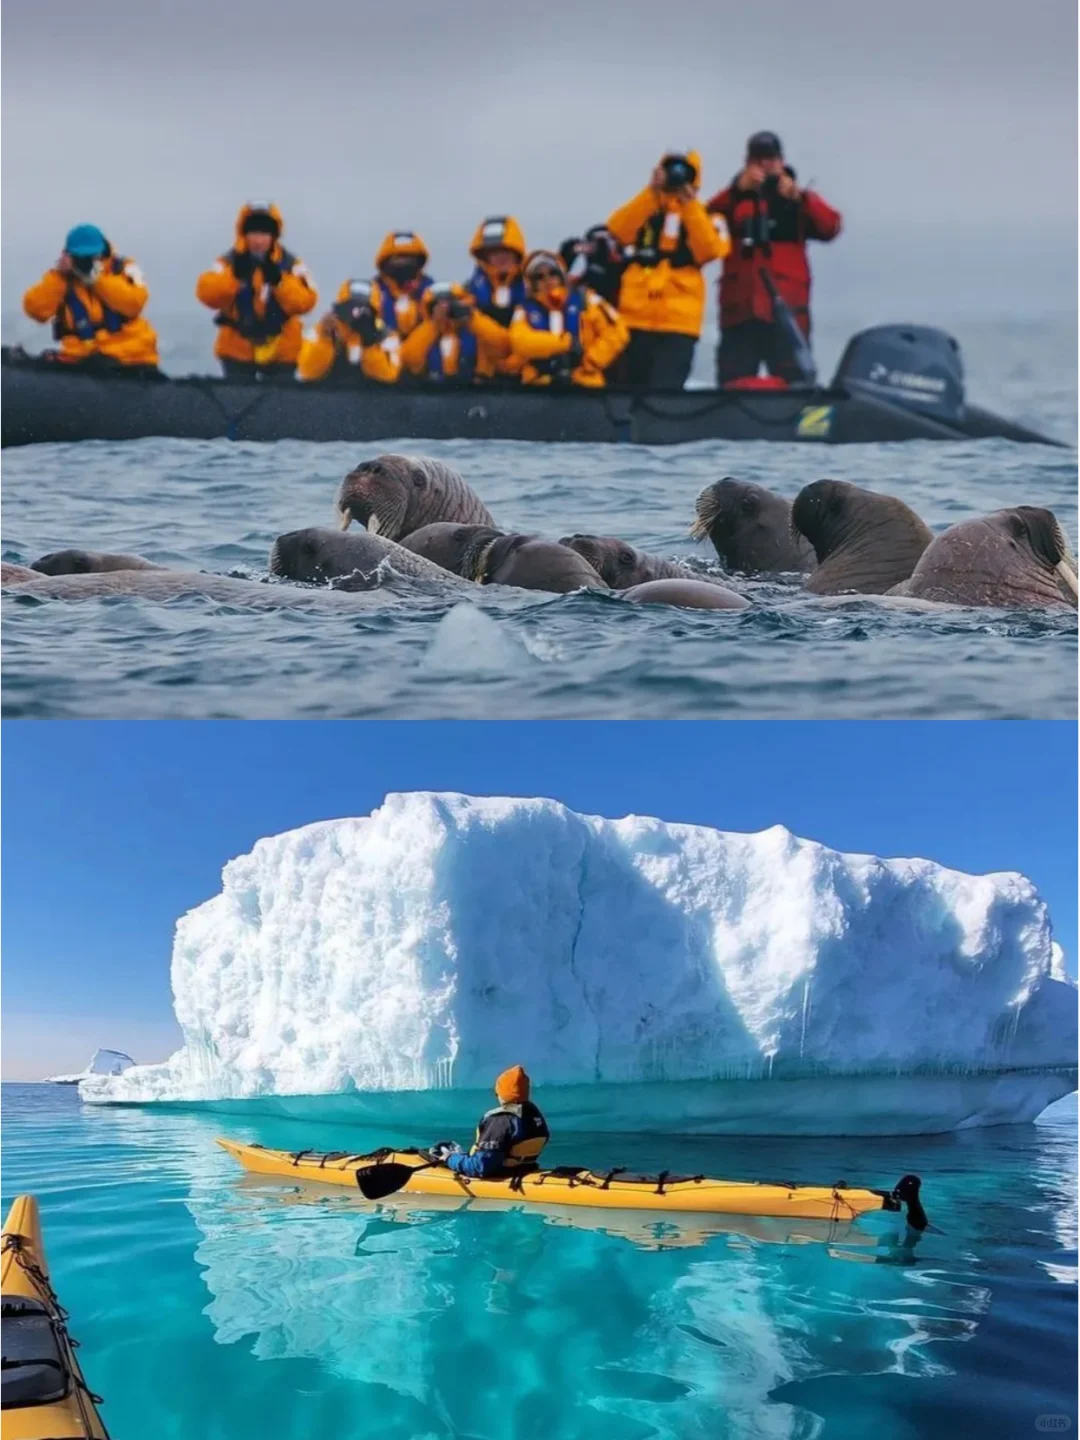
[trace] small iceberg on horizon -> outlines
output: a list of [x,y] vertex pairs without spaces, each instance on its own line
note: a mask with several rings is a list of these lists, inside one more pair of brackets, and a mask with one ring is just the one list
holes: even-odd
[[89,1077],[98,1076],[115,1077],[136,1066],[135,1060],[124,1052],[108,1049],[98,1048],[85,1070],[75,1074],[48,1076],[43,1083],[62,1084],[78,1084]]

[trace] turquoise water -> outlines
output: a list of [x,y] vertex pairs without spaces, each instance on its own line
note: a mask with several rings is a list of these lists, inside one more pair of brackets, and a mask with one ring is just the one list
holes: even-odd
[[920,1172],[934,1232],[907,1246],[897,1216],[877,1215],[846,1229],[729,1218],[705,1225],[604,1217],[612,1233],[589,1228],[583,1212],[436,1207],[433,1200],[367,1207],[351,1190],[313,1190],[244,1178],[212,1141],[218,1132],[281,1147],[367,1148],[396,1136],[274,1119],[84,1107],[68,1087],[3,1086],[3,1207],[24,1190],[39,1195],[51,1269],[114,1440],[199,1436],[201,1440],[458,1437],[476,1440],[678,1437],[867,1437],[883,1440],[1035,1434],[1076,1424],[1076,1100],[1061,1102],[1036,1125],[915,1139],[811,1141],[598,1137],[553,1145],[555,1163],[622,1164],[752,1178],[892,1184],[906,1169]]

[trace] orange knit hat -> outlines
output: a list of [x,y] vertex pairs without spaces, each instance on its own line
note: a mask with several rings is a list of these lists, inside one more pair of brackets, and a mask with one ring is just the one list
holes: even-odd
[[530,1078],[520,1065],[514,1065],[496,1077],[495,1092],[500,1102],[504,1104],[521,1103],[529,1099],[530,1089]]

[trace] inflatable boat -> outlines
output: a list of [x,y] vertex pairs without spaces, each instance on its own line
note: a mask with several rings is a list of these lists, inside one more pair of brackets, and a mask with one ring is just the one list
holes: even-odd
[[109,1440],[97,1409],[100,1400],[87,1387],[66,1326],[66,1314],[52,1289],[43,1246],[37,1201],[30,1195],[15,1198],[4,1225],[0,1261],[0,1289],[2,1293],[2,1332],[3,1366],[1,1440],[65,1440],[75,1436],[85,1440]]
[[919,1199],[919,1178],[907,1175],[893,1191],[849,1186],[846,1182],[823,1186],[719,1180],[701,1176],[676,1176],[666,1172],[654,1177],[628,1175],[624,1169],[599,1172],[572,1166],[527,1171],[505,1179],[468,1179],[435,1162],[424,1151],[384,1149],[363,1155],[346,1152],[282,1151],[221,1139],[217,1143],[251,1173],[344,1186],[367,1193],[366,1178],[378,1170],[395,1169],[393,1191],[404,1194],[510,1200],[617,1210],[643,1210],[658,1213],[707,1213],[849,1222],[868,1212],[906,1208],[910,1224],[921,1230],[926,1223]]
[[402,382],[396,385],[228,381],[209,377],[139,378],[121,373],[103,377],[5,349],[0,367],[1,445],[167,437],[193,439],[344,441],[365,443],[404,438],[667,444],[715,439],[851,443],[926,439],[944,441],[989,437],[1054,445],[1056,441],[966,402],[959,345],[950,335],[927,327],[883,326],[860,333],[849,344],[829,386],[762,388],[762,381],[734,388],[659,392],[438,385]]

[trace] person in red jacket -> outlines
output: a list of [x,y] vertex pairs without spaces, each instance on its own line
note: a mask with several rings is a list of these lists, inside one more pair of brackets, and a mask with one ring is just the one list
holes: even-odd
[[809,340],[810,328],[809,300],[811,280],[806,248],[807,240],[832,241],[841,231],[841,215],[813,190],[799,188],[794,169],[785,163],[780,139],[774,132],[760,131],[749,138],[744,167],[734,180],[707,203],[708,212],[725,216],[732,238],[732,249],[723,266],[719,290],[721,339],[717,354],[717,378],[720,385],[756,374],[762,362],[772,375],[796,382],[802,375],[786,332],[775,321],[770,283],[789,306],[800,329]]

